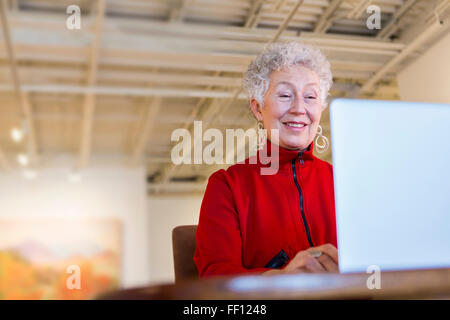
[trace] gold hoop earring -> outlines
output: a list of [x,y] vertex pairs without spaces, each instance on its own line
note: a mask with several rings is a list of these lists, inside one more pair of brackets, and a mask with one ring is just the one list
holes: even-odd
[[267,138],[266,130],[264,128],[262,121],[258,121],[257,127],[258,127],[257,139],[258,141],[256,147],[257,151],[262,150],[266,142]]
[[[319,124],[318,126],[318,129],[317,136],[315,140],[316,151],[319,153],[322,153],[328,150],[329,144],[329,142],[326,136],[322,135],[322,128]],[[321,139],[322,140],[322,144],[319,143],[319,139]]]

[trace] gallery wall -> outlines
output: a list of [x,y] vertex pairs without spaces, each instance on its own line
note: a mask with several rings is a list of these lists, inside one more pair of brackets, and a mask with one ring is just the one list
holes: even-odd
[[149,222],[150,266],[150,282],[153,284],[173,282],[174,278],[172,240],[172,230],[177,226],[198,224],[198,219],[202,198],[199,194],[198,196],[152,196],[148,198]]
[[120,284],[124,288],[148,284],[150,275],[149,256],[147,195],[146,191],[145,168],[134,169],[118,166],[111,166],[93,167],[83,171],[80,181],[69,181],[70,170],[63,166],[57,167],[39,170],[36,177],[31,180],[25,179],[21,171],[13,171],[0,174],[0,220],[6,221],[12,219],[40,221],[67,219],[74,221],[80,219],[115,219],[121,222],[121,249]]
[[450,33],[449,33],[431,47],[421,56],[399,73],[398,78],[399,91],[401,100],[421,102],[450,103]]

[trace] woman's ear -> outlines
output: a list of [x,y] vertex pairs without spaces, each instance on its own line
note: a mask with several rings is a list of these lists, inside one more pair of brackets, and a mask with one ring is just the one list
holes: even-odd
[[254,98],[252,98],[250,102],[250,107],[252,112],[257,120],[258,121],[262,121],[263,119],[262,114],[261,112],[262,108],[258,101]]

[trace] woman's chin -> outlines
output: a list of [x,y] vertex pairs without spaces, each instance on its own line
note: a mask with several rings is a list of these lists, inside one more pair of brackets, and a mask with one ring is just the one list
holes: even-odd
[[309,144],[308,142],[309,138],[309,131],[293,132],[280,131],[280,146],[283,146],[284,148],[292,150],[303,149],[307,148]]
[[281,141],[280,146],[283,148],[290,150],[302,150],[307,148],[308,146],[309,145],[304,142],[292,141]]

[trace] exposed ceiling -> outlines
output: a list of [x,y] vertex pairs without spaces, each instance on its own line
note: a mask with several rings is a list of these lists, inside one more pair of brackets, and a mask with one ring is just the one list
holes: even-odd
[[[79,170],[106,159],[133,166],[144,163],[147,167],[150,192],[164,193],[173,192],[190,193],[203,191],[210,173],[228,165],[173,165],[170,156],[172,147],[171,134],[177,128],[193,129],[193,120],[203,120],[203,132],[208,128],[245,128],[256,127],[241,89],[241,77],[248,64],[268,42],[298,40],[315,45],[323,50],[331,62],[334,78],[331,97],[360,97],[380,99],[398,99],[396,74],[448,31],[450,7],[449,0],[226,0],[98,0],[94,1],[0,0],[2,4],[2,38],[0,42],[0,168],[4,170],[17,168],[17,153],[28,152],[33,169],[48,165],[61,154],[69,155],[72,160],[67,165]],[[78,5],[81,9],[81,30],[71,30],[66,27],[68,5]],[[381,30],[369,30],[365,24],[369,14],[365,9],[370,5],[377,5],[381,10]],[[26,140],[18,144],[12,141],[10,132],[13,127],[27,128]],[[329,137],[328,112],[324,112],[322,120],[325,135]],[[319,156],[331,162],[331,155],[329,151]]]

